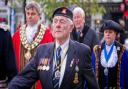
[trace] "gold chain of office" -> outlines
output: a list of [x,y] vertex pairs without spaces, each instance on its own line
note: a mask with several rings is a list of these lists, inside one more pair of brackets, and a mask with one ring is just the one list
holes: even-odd
[[46,30],[45,26],[44,28],[44,25],[41,24],[41,26],[38,34],[34,40],[31,42],[33,43],[29,43],[27,39],[25,31],[26,25],[23,25],[21,28],[20,33],[20,37],[22,45],[27,49],[27,51],[24,56],[25,56],[26,60],[29,61],[31,57],[32,56],[30,51],[36,47],[36,45],[37,47],[43,38]]

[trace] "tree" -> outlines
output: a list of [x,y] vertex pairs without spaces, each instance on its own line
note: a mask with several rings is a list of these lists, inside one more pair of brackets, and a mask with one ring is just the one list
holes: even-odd
[[46,15],[46,17],[47,15],[49,19],[50,18],[52,14],[55,9],[56,8],[61,6],[65,6],[69,7],[75,4],[81,7],[85,10],[87,16],[92,14],[95,15],[97,13],[101,13],[101,14],[105,13],[105,9],[103,7],[99,6],[98,1],[99,0],[34,0],[37,1],[41,4],[43,10]]

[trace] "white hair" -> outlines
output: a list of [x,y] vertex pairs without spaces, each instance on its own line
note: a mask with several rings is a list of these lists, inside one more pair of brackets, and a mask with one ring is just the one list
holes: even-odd
[[78,13],[79,13],[83,16],[81,17],[85,17],[85,13],[83,9],[80,7],[75,7],[73,11],[73,14]]

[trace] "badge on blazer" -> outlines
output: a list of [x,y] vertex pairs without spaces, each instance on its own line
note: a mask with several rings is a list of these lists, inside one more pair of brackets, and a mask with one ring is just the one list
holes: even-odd
[[79,77],[78,79],[79,74],[78,76],[79,69],[78,65],[79,61],[79,59],[76,59],[75,62],[76,66],[75,67],[75,74],[73,82],[75,84],[79,83]]
[[73,58],[70,64],[70,67],[72,67],[74,62],[74,60]]
[[79,83],[78,74],[76,71],[75,76],[73,82],[75,84]]

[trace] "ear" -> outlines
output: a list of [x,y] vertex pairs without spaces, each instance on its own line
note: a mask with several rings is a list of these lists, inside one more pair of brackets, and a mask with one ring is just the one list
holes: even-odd
[[74,28],[74,24],[70,25],[70,34]]

